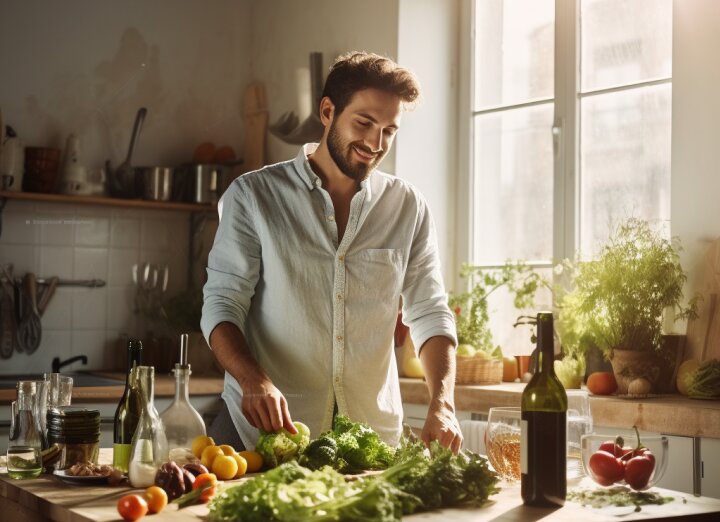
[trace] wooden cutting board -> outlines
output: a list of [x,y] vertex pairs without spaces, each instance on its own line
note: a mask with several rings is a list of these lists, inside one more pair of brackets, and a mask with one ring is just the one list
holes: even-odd
[[715,358],[720,360],[720,238],[709,243],[701,261],[696,288],[701,297],[701,301],[699,305],[698,318],[688,322],[687,337],[686,358],[696,358],[701,361]]
[[242,172],[248,172],[262,168],[266,162],[266,151],[268,116],[265,89],[262,83],[256,82],[251,84],[246,88],[243,101],[243,115],[245,126],[245,137]]

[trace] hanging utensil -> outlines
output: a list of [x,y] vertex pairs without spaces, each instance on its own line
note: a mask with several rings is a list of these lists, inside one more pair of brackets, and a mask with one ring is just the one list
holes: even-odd
[[138,110],[134,124],[127,154],[125,161],[121,164],[109,178],[109,187],[111,195],[124,198],[132,198],[137,197],[136,188],[135,171],[132,166],[132,155],[142,127],[143,122],[147,113],[147,109],[143,107]]
[[37,291],[36,279],[34,273],[28,273],[24,276],[20,290],[22,305],[22,317],[18,325],[17,335],[18,351],[24,351],[31,355],[38,347],[41,341],[42,333],[40,317],[38,313],[36,299]]
[[39,300],[37,307],[39,315],[42,316],[50,301],[55,291],[59,281],[58,277],[52,276],[47,281],[47,287],[42,294],[41,298]]
[[12,272],[13,268],[11,264],[7,268],[3,266],[2,268],[7,281],[0,282],[0,358],[7,359],[11,357],[15,347],[17,326],[13,292],[14,285]]

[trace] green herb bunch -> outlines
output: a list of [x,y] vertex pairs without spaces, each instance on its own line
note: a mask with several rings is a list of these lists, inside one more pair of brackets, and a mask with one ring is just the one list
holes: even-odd
[[663,308],[674,307],[678,319],[696,317],[697,297],[693,297],[686,306],[682,304],[683,286],[687,277],[680,264],[679,255],[680,246],[677,238],[670,240],[664,238],[650,227],[648,222],[633,218],[621,225],[602,248],[598,259],[577,264],[573,279],[575,292],[567,302],[582,315],[586,330],[606,356],[610,357],[614,349],[650,351],[660,347]]
[[470,344],[476,349],[489,355],[502,357],[500,351],[493,343],[493,337],[489,325],[488,297],[498,289],[505,287],[514,294],[514,306],[519,309],[527,308],[533,305],[533,299],[539,287],[548,285],[532,268],[520,261],[516,262],[508,261],[500,269],[488,269],[464,263],[460,270],[460,277],[468,279],[471,286],[469,291],[449,296],[449,305],[455,314],[456,327],[459,344]]

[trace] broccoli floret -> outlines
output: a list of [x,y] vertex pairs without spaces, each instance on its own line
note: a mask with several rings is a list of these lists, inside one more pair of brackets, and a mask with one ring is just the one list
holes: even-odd
[[298,434],[292,435],[284,428],[276,432],[266,432],[260,429],[260,436],[257,441],[255,449],[263,457],[263,461],[266,467],[273,468],[283,463],[296,459],[309,443],[309,431],[306,425],[297,421],[295,424]]
[[337,444],[334,439],[326,435],[321,436],[321,437],[310,442],[299,459],[301,465],[314,470],[320,469],[324,466],[328,466],[335,467],[337,456]]

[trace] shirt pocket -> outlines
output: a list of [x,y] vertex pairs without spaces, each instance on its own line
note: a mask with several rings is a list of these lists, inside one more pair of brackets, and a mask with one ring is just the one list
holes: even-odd
[[377,298],[394,298],[399,297],[402,282],[404,277],[403,272],[403,258],[401,249],[365,249],[358,252],[357,257],[357,266],[355,271],[362,280],[360,281],[370,294]]

